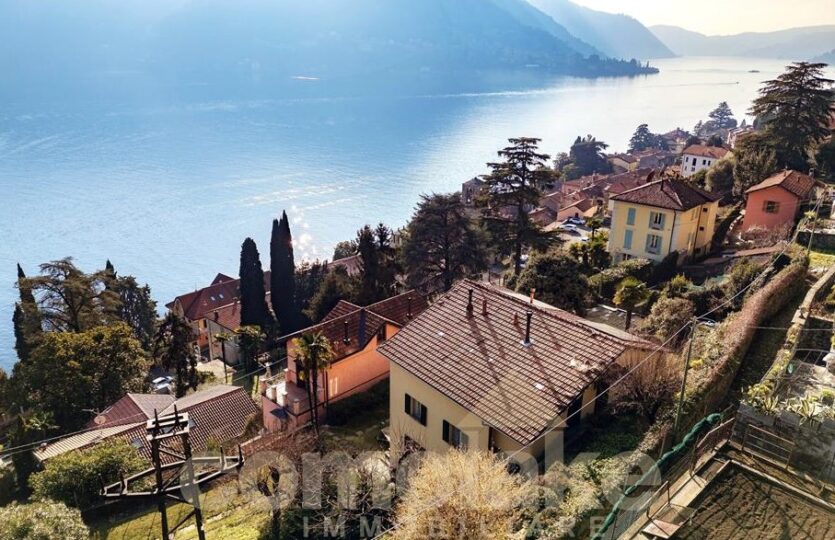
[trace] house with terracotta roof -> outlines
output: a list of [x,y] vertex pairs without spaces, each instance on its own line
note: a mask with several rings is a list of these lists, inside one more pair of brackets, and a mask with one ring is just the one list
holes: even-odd
[[797,217],[803,204],[811,199],[814,193],[815,180],[809,176],[793,170],[786,170],[777,173],[750,188],[746,192],[747,199],[742,228],[743,232],[753,228],[775,229],[793,223]]
[[596,398],[607,376],[627,367],[651,354],[661,354],[654,344],[607,325],[590,321],[547,304],[488,283],[463,280],[398,333],[379,347],[379,352],[391,362],[390,389],[390,428],[394,455],[405,449],[418,447],[431,451],[442,451],[452,447],[511,452],[522,450],[540,463],[551,435],[572,437],[599,405]]
[[[171,311],[184,318],[194,329],[197,343],[202,355],[210,360],[223,359],[223,350],[213,337],[221,333],[232,333],[240,327],[240,279],[219,273],[209,286],[177,297],[165,306]],[[231,365],[239,362],[240,352],[236,343],[231,341],[222,345],[226,350],[226,359]],[[266,299],[269,306],[271,284],[270,271],[265,271],[264,276]]]
[[613,154],[606,156],[608,162],[612,165],[613,169],[616,173],[620,173],[630,171],[636,169],[638,166],[638,159],[633,155],[626,153],[622,153],[618,154]]
[[729,149],[721,147],[698,145],[691,145],[684,149],[682,153],[681,175],[686,178],[702,170],[710,168],[718,161],[730,153]]
[[706,254],[709,250],[715,228],[719,197],[677,178],[663,178],[639,186],[611,197],[613,206],[608,248],[615,263],[630,258],[643,258],[659,263],[671,253],[680,253],[680,260]]
[[177,411],[189,413],[191,428],[191,443],[196,454],[216,445],[231,441],[244,435],[250,422],[258,415],[258,408],[243,387],[219,385],[177,399],[169,395],[128,394],[105,410],[80,433],[43,445],[34,452],[36,458],[42,463],[70,451],[90,448],[104,441],[118,438],[126,441],[136,448],[142,457],[150,462],[151,450],[146,437],[146,422],[157,414],[161,416],[172,414],[176,406]]
[[317,404],[321,408],[320,417],[325,417],[328,408],[345,398],[368,389],[389,377],[389,361],[376,351],[378,346],[391,338],[428,307],[427,299],[415,291],[410,291],[365,307],[341,300],[320,323],[285,337],[287,344],[287,369],[277,377],[264,379],[261,383],[263,423],[270,432],[302,426],[309,421],[311,414],[311,401],[308,395],[303,366],[299,358],[295,338],[311,334],[321,334],[329,340],[335,355],[329,366],[319,372]]

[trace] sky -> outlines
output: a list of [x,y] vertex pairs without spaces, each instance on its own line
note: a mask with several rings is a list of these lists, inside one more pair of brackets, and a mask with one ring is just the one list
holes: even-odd
[[647,26],[659,24],[673,25],[710,35],[734,34],[751,31],[769,31],[804,26],[835,24],[835,0],[631,0],[571,0],[578,4],[602,11],[627,14],[639,20]]

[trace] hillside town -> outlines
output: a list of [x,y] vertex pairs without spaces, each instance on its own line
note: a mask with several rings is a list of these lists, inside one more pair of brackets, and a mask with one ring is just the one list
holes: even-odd
[[[581,134],[566,152],[547,154],[536,137],[511,138],[481,176],[461,180],[460,192],[424,194],[404,228],[371,223],[337,245],[329,261],[296,259],[291,216],[284,212],[273,221],[269,247],[243,239],[237,276],[221,270],[205,286],[156,303],[148,286],[110,262],[90,273],[68,258],[18,270],[19,297],[14,314],[16,366],[0,376],[0,503],[35,504],[51,499],[79,511],[93,538],[203,538],[210,525],[216,538],[710,538],[715,528],[710,513],[730,504],[757,504],[759,493],[749,482],[767,480],[780,488],[793,514],[816,518],[818,539],[835,536],[835,93],[818,64],[799,62],[765,85],[748,112],[755,122],[738,122],[727,103],[720,103],[692,128],[654,134],[646,124],[637,127],[625,153],[607,153],[607,142]],[[491,501],[474,516],[456,507],[464,498]],[[785,537],[812,537],[789,525]]]

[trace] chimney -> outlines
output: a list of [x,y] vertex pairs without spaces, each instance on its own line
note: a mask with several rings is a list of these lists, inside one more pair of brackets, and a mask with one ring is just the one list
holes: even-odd
[[518,313],[514,312],[512,321],[514,326],[517,326],[519,322],[518,317]]
[[470,287],[468,294],[468,302],[466,310],[467,312],[467,316],[470,317],[473,315],[474,308],[473,303],[473,298],[474,290]]
[[526,312],[526,326],[525,339],[523,345],[527,347],[531,345],[531,337],[530,333],[531,329],[531,325],[533,313],[530,310]]
[[535,295],[536,289],[534,288],[532,288],[530,294],[530,304],[533,304],[535,299]]
[[216,310],[213,314],[214,321],[217,322],[219,319],[219,312],[217,311]]
[[408,296],[407,299],[407,319],[411,319],[412,317],[412,296]]
[[343,343],[347,345],[348,344],[350,343],[349,328],[349,324],[347,318],[343,323],[344,330]]
[[367,310],[363,307],[360,312],[359,329],[359,346],[362,347],[366,344],[366,328]]
[[488,315],[488,307],[487,300],[485,297],[482,302],[482,315],[485,317],[489,316]]

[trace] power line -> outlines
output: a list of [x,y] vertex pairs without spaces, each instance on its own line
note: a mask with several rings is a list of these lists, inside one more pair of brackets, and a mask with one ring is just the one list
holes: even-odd
[[[621,383],[630,375],[653,357],[683,331],[691,325],[690,321],[678,329],[674,334],[652,352],[630,369],[626,373],[600,392],[586,404],[581,406],[578,410],[567,416],[560,424],[547,429],[524,448],[529,447],[554,431],[567,425],[568,420],[579,414],[590,405],[606,394],[615,386]],[[737,298],[745,293],[772,270],[777,260],[784,255],[792,244],[786,243],[781,251],[757,277],[735,294],[720,304],[714,307],[695,319],[704,319],[719,310],[731,304]],[[393,525],[375,536],[375,540],[385,536],[401,527],[403,522]],[[419,510],[412,520],[427,510],[438,505],[436,501]],[[514,452],[502,461],[508,463],[525,449],[523,448]],[[453,495],[449,494],[445,500]],[[822,199],[819,199],[819,205]]]

